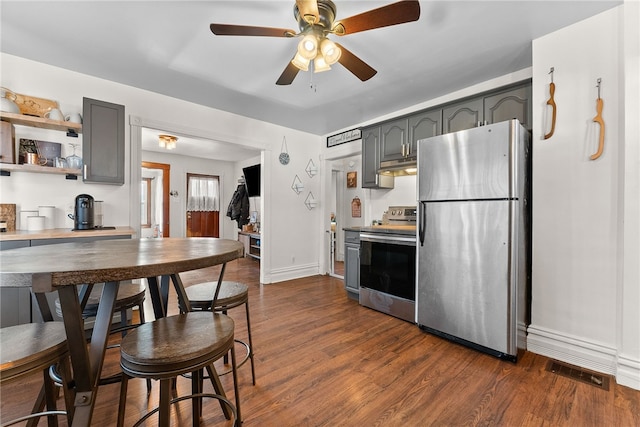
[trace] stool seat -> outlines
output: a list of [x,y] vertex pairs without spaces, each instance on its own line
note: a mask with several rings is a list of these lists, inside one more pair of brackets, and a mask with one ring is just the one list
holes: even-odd
[[[120,283],[113,312],[116,312],[132,308],[138,306],[142,311],[142,304],[145,298],[145,286],[140,283],[135,283],[128,282],[124,283]],[[83,311],[83,317],[95,317],[96,315],[104,284],[97,284],[94,285]]]
[[0,374],[0,381],[4,382],[34,371],[44,369],[56,363],[67,354],[68,350],[66,340],[66,334],[63,322],[46,322],[44,323],[32,323],[13,326],[0,329]]
[[[219,310],[232,308],[245,303],[248,298],[248,287],[244,284],[238,282],[226,281],[222,281],[215,309]],[[189,286],[185,289],[188,299],[194,309],[210,309],[217,284],[217,282],[205,282]]]
[[121,365],[125,373],[133,377],[150,378],[171,378],[184,373],[189,373],[207,366],[217,359],[222,357],[232,347],[234,340],[234,322],[230,317],[209,312],[192,312],[183,314],[161,318],[155,321],[146,323],[133,330],[121,342]]
[[[66,339],[66,334],[63,322],[46,322],[23,324],[0,329],[0,383],[19,380],[25,375],[40,371],[42,375],[43,383],[41,390],[30,414],[10,421],[4,420],[2,426],[7,426],[28,421],[28,426],[37,425],[39,417],[47,417],[48,427],[58,427],[57,415],[67,415],[68,425],[72,425],[74,410],[74,394],[71,390],[69,356],[69,351]],[[61,379],[64,396],[66,411],[60,411],[56,409],[57,391],[49,371],[56,365]]]
[[[227,314],[227,310],[241,305],[245,305],[246,318],[247,324],[248,343],[241,340],[235,340],[246,348],[246,355],[243,360],[238,363],[238,367],[242,366],[249,359],[251,363],[252,382],[255,386],[255,377],[254,354],[252,339],[249,306],[249,297],[248,286],[242,283],[231,281],[222,281],[218,292],[218,296],[214,308],[212,305],[214,296],[218,282],[205,282],[186,287],[185,291],[190,304],[193,310],[206,310]],[[228,370],[219,374],[223,375],[228,373],[232,370]],[[225,363],[228,361],[225,357]]]
[[[219,400],[227,419],[230,408],[235,417],[235,425],[239,427],[241,418],[234,348],[234,321],[226,315],[207,311],[196,311],[162,318],[141,325],[126,335],[121,342],[121,367],[124,374],[120,397],[118,425],[123,426],[128,377],[134,377],[160,380],[160,397],[159,406],[140,419],[135,425],[139,425],[155,412],[159,412],[158,427],[168,427],[170,423],[170,404],[186,398],[192,398],[193,402],[192,424],[199,427],[202,410],[201,401],[202,397],[212,397]],[[221,385],[212,367],[213,362],[225,356],[229,351],[232,356],[235,397],[236,403],[235,407],[227,400]],[[171,380],[186,373],[192,373],[192,395],[169,400]],[[217,394],[202,394],[202,371],[207,369]]]

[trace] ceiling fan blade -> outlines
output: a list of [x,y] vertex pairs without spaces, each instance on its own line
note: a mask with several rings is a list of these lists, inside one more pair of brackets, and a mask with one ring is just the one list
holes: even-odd
[[319,12],[317,2],[317,0],[296,0],[297,7],[300,14],[307,23],[312,24],[319,22]]
[[281,28],[261,27],[226,24],[217,24],[213,23],[209,25],[212,32],[217,35],[242,36],[256,36],[279,37],[293,37],[297,34],[294,30]]
[[290,85],[298,74],[299,70],[296,66],[293,65],[291,61],[290,61],[285,69],[275,84],[280,85]]
[[377,72],[377,71],[363,61],[351,52],[339,44],[337,42],[336,45],[340,48],[342,52],[340,57],[338,61],[346,68],[362,81],[365,81],[373,77]]
[[334,33],[340,36],[378,28],[410,22],[418,20],[420,15],[420,8],[419,1],[415,0],[404,0],[392,4],[375,9],[337,21],[332,29]]

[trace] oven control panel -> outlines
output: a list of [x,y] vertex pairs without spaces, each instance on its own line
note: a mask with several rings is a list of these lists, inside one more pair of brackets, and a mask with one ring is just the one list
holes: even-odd
[[404,221],[415,222],[417,219],[417,210],[416,206],[390,206],[387,211],[387,216],[388,220],[397,221]]

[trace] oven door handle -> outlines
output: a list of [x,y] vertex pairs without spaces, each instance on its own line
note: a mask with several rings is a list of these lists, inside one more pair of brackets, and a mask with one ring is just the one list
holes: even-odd
[[360,232],[360,240],[363,241],[378,243],[396,244],[408,246],[416,246],[416,241],[415,236],[387,236],[382,234],[376,233],[370,233]]

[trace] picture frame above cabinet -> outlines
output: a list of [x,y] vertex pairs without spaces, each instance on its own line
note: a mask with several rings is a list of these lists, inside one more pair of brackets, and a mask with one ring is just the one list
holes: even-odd
[[125,160],[125,106],[84,97],[83,102],[83,148],[82,152],[83,162],[83,181],[89,183],[95,183],[119,185],[123,185],[125,172],[124,168]]

